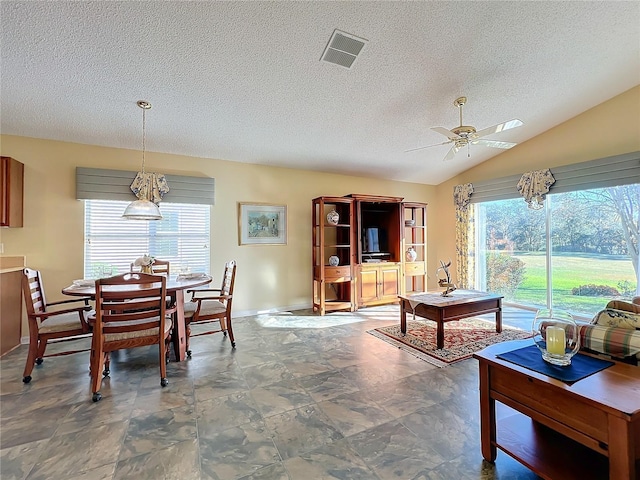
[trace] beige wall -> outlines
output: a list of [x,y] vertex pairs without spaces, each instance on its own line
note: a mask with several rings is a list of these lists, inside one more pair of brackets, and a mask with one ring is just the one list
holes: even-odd
[[[436,188],[432,186],[370,179],[164,154],[147,153],[146,169],[164,173],[189,174],[213,177],[216,182],[216,203],[211,210],[211,270],[218,284],[225,260],[237,259],[238,268],[233,311],[239,313],[293,307],[307,307],[311,305],[311,200],[317,196],[362,193],[405,197],[408,201],[431,202]],[[139,167],[141,152],[12,136],[1,136],[1,154],[15,158],[25,164],[25,189],[24,228],[0,229],[5,254],[26,254],[28,266],[42,271],[50,301],[60,298],[62,288],[83,275],[83,202],[75,199],[75,166],[135,170]],[[288,244],[284,246],[238,246],[237,202],[263,202],[288,205]]]
[[[453,185],[522,173],[529,170],[551,167],[640,150],[640,85],[436,187],[213,160],[164,154],[148,153],[147,168],[165,173],[202,175],[216,178],[216,204],[211,211],[211,272],[218,277],[226,260],[234,258],[239,262],[234,309],[237,313],[306,306],[311,304],[311,199],[318,196],[357,193],[400,196],[408,200],[428,203],[428,256],[429,288],[435,287],[433,272],[439,259],[455,259],[455,219],[452,199]],[[75,166],[133,170],[138,168],[141,152],[4,135],[0,137],[1,155],[14,157],[25,164],[25,228],[0,229],[5,254],[26,255],[29,266],[42,270],[50,300],[59,299],[61,288],[83,274],[83,202],[75,200]],[[264,202],[288,205],[288,246],[238,246],[237,202]]]
[[466,171],[454,178],[437,186],[436,200],[430,203],[430,213],[432,217],[436,211],[440,220],[437,237],[432,224],[429,232],[430,260],[431,267],[437,259],[455,259],[455,216],[452,196],[455,185],[503,177],[539,169],[582,162],[640,150],[640,85],[577,116],[477,166]]

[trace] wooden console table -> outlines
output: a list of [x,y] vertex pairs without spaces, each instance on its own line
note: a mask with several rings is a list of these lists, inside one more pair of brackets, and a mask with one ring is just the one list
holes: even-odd
[[[547,480],[604,480],[640,480],[640,367],[619,363],[576,382],[571,385],[501,359],[496,355],[531,344],[531,340],[505,342],[488,347],[473,356],[479,361],[480,383],[481,444],[483,458],[494,463],[499,448],[526,466],[538,475]],[[521,413],[496,421],[495,404],[497,400]]]
[[441,292],[425,292],[412,295],[400,295],[401,305],[401,333],[406,334],[406,314],[413,314],[436,322],[437,326],[436,335],[436,347],[441,350],[444,346],[444,323],[474,316],[490,313],[496,313],[496,332],[500,333],[502,329],[502,313],[501,302],[503,297],[499,295],[476,291],[466,290],[456,290],[446,297],[442,297]]

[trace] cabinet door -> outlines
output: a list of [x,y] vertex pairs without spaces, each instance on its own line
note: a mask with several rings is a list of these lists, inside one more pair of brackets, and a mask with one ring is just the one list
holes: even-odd
[[393,267],[380,267],[380,290],[379,295],[380,299],[387,299],[385,298],[394,299],[400,294],[399,284],[399,269],[397,265]]
[[359,298],[360,304],[365,304],[365,303],[377,300],[378,296],[378,268],[374,268],[372,269],[362,269],[360,277],[359,288]]

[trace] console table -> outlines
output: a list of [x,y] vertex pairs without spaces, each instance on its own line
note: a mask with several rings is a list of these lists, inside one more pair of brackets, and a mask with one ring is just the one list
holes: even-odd
[[[497,355],[530,344],[530,340],[505,342],[488,347],[473,355],[479,362],[481,431],[482,456],[489,462],[495,462],[498,447],[546,480],[588,479],[640,480],[640,367],[618,363],[570,385],[547,376],[498,358]],[[519,413],[496,421],[495,401],[511,407]]]

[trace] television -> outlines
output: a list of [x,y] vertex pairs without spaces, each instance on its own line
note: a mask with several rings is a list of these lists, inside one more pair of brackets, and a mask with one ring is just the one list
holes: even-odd
[[383,228],[377,227],[368,227],[364,229],[363,248],[363,253],[376,253],[385,252],[387,247],[387,243],[386,232]]

